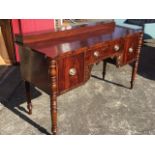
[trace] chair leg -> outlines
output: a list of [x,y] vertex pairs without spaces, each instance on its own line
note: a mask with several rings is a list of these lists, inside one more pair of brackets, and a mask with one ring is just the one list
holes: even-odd
[[102,71],[103,81],[105,79],[106,71],[107,61],[105,60],[103,60],[103,73]]
[[27,103],[28,113],[31,114],[32,114],[32,109],[31,96],[30,87],[30,83],[27,81],[25,81],[25,87],[26,93]]

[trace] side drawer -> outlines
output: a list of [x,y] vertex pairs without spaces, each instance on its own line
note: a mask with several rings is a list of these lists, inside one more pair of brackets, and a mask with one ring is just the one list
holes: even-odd
[[58,74],[58,81],[59,81],[58,85],[59,93],[66,91],[72,88],[77,86],[83,82],[84,80],[84,53],[79,53],[81,54],[67,56],[67,57],[60,58],[60,60],[58,62],[59,67]]

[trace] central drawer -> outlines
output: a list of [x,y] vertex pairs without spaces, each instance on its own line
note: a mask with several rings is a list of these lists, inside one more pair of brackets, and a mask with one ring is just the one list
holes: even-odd
[[120,55],[122,52],[124,44],[123,46],[123,40],[119,39],[121,40],[115,40],[111,42],[108,42],[102,45],[95,47],[90,48],[86,53],[86,59],[87,63],[92,64],[96,63],[100,61],[109,57],[111,57],[115,55]]

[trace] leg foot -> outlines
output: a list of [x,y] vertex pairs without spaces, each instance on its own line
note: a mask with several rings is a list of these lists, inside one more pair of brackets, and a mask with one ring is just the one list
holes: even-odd
[[103,81],[105,79],[106,71],[107,61],[105,59],[103,62],[103,73],[102,71]]
[[27,81],[25,81],[25,88],[26,92],[27,104],[28,113],[31,114],[32,114],[32,109],[31,96],[30,87],[30,83]]
[[28,112],[31,116],[32,112],[32,103],[28,103],[27,107],[28,111]]
[[130,89],[133,89],[133,85],[134,85],[132,81],[131,84]]
[[[51,110],[52,124],[52,131],[53,135],[56,135],[57,133],[57,106],[56,97],[55,100],[51,101]],[[52,97],[51,96],[51,98],[52,98]]]
[[53,129],[51,129],[51,130],[53,134],[53,135],[57,135],[57,131],[53,131]]

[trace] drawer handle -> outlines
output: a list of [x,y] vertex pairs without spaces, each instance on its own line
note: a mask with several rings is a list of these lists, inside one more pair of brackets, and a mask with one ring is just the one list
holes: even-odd
[[131,53],[134,51],[132,47],[131,46],[128,50],[130,54]]
[[94,54],[95,57],[99,57],[99,51],[95,51]]
[[114,49],[115,51],[119,51],[120,49],[119,45],[114,45]]
[[75,68],[71,68],[69,71],[69,75],[73,76],[76,75],[77,72]]

